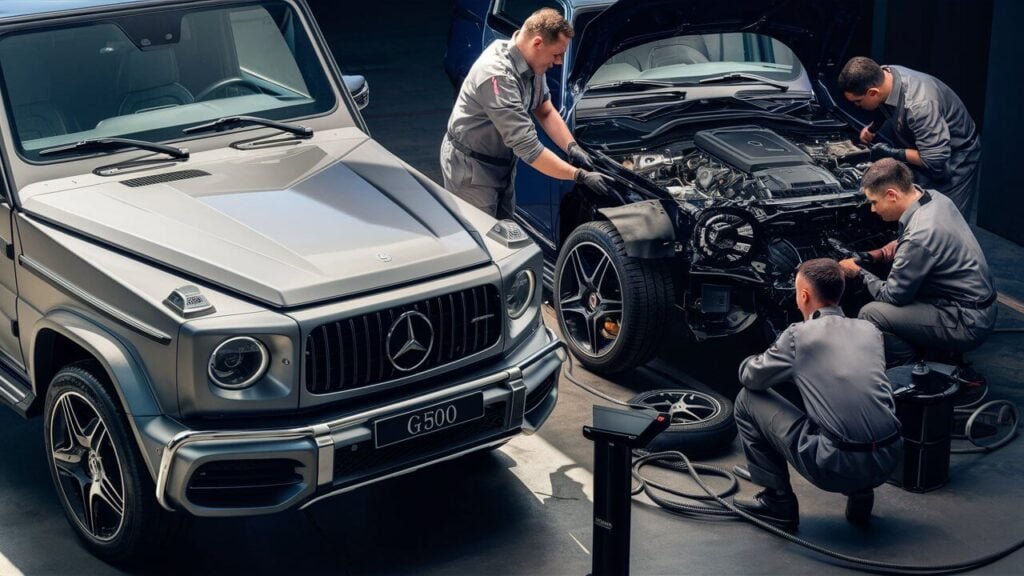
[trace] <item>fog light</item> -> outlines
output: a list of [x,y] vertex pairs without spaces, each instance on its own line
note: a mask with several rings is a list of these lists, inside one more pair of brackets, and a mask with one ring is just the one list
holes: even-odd
[[508,315],[514,319],[521,317],[529,307],[533,299],[535,287],[535,280],[533,272],[529,270],[520,270],[515,276],[506,296],[506,307]]
[[208,373],[213,382],[220,387],[227,389],[241,389],[251,385],[264,375],[269,364],[269,354],[265,346],[259,341],[250,337],[234,337],[223,342],[213,352],[210,359]]

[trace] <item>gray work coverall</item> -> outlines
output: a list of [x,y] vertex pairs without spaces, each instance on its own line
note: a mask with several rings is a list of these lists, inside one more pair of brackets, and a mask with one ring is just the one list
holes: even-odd
[[[885,371],[882,336],[872,324],[861,320],[845,318],[839,307],[826,307],[815,311],[810,319],[787,328],[766,352],[746,358],[740,365],[739,378],[743,387],[735,401],[735,414],[752,480],[761,486],[782,490],[790,487],[787,462],[814,485],[826,491],[849,494],[878,486],[888,478],[902,456],[902,442],[890,384]],[[799,409],[770,387],[792,381],[803,398],[806,412]]]
[[882,331],[885,338],[886,357],[890,366],[913,362],[924,350],[935,350],[954,354],[966,352],[979,346],[993,329],[997,318],[996,290],[985,256],[965,219],[951,200],[939,192],[919,189],[923,195],[905,211],[899,221],[899,235],[891,269],[885,281],[863,268],[859,274],[874,301],[861,308],[859,317],[873,323]]
[[926,167],[911,166],[915,174],[915,179],[922,187],[938,189],[951,199],[962,213],[967,217],[978,186],[981,146],[975,123],[961,100],[947,85],[930,75],[899,66],[885,66],[893,75],[893,89],[879,110],[880,116],[875,122],[877,127],[883,119],[891,123],[898,147],[917,149]]
[[447,125],[447,132],[442,142],[440,158],[445,188],[476,207],[498,218],[511,218],[515,205],[512,172],[516,156],[528,164],[533,163],[545,149],[537,134],[531,113],[551,97],[545,77],[535,75],[514,43],[517,33],[509,41],[494,41],[474,63],[463,83]]

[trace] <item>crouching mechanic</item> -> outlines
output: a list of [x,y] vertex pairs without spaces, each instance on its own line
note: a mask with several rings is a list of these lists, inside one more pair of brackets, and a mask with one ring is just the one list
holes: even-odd
[[[532,13],[509,41],[494,41],[474,63],[462,85],[448,123],[440,154],[445,188],[479,209],[499,218],[511,218],[514,211],[513,167],[517,156],[535,169],[551,178],[576,181],[601,194],[608,193],[607,177],[592,170],[592,160],[575,142],[567,126],[551,102],[545,74],[553,65],[561,65],[573,32],[571,25],[554,9],[545,8]],[[531,113],[554,143],[566,152],[572,164],[567,163],[540,142]]]
[[[899,221],[899,237],[894,249],[889,247],[869,252],[869,259],[891,263],[891,269],[884,281],[849,258],[840,262],[847,278],[860,277],[874,301],[863,306],[858,317],[870,321],[884,333],[887,363],[891,366],[910,363],[924,356],[938,354],[954,363],[963,364],[963,353],[978,347],[992,331],[997,318],[996,292],[986,259],[971,229],[951,200],[937,191],[923,189],[913,184],[911,172],[904,164],[892,159],[883,159],[873,164],[865,173],[861,186],[873,212],[888,222]],[[981,384],[980,377],[965,369],[965,381]]]
[[[787,462],[817,488],[848,495],[846,515],[851,522],[862,524],[870,518],[874,488],[886,481],[902,455],[902,442],[890,384],[886,376],[882,337],[876,326],[862,320],[845,318],[838,304],[844,290],[844,275],[835,260],[817,258],[801,264],[796,277],[796,302],[805,320],[786,329],[766,352],[746,358],[738,370],[743,388],[736,398],[735,413],[751,481],[765,488],[751,498],[735,498],[737,508],[789,530],[799,524],[798,502],[790,483]],[[800,410],[771,387],[788,382],[794,383],[806,407]]]

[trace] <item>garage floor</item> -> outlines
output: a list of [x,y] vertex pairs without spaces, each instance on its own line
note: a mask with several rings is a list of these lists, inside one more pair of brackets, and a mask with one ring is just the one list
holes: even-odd
[[[199,520],[191,523],[183,543],[139,573],[354,574],[585,574],[591,563],[592,445],[581,436],[581,427],[589,421],[594,398],[563,380],[558,408],[539,434],[514,440],[499,451],[441,465],[323,502],[306,511],[244,520]],[[876,517],[870,530],[853,529],[842,517],[843,498],[796,482],[802,513],[800,536],[851,554],[909,563],[941,563],[987,553],[1023,537],[1024,439],[993,455],[953,457],[950,484],[936,492],[917,496],[887,485],[877,490]],[[439,179],[436,151],[451,104],[451,89],[441,68],[449,7],[446,3],[381,0],[333,13],[334,3],[313,3],[343,70],[368,76],[372,100],[366,114],[372,133],[383,144],[434,179]],[[79,547],[63,517],[46,468],[40,420],[26,422],[6,410],[0,414],[0,574],[121,574]],[[811,554],[739,522],[700,522],[671,516],[642,498],[634,501],[632,570],[638,574],[812,574],[846,571],[820,562]],[[749,350],[739,341],[671,351],[650,366],[610,381],[577,371],[589,383],[619,398],[652,388],[711,385],[724,393],[735,393],[734,366]],[[1024,334],[999,333],[971,357],[992,382],[992,397],[1010,399],[1023,407]],[[1024,328],[1024,275],[1019,266],[1024,248],[978,231],[1002,292],[999,328]],[[1024,573],[1024,552],[979,571],[987,574]],[[730,454],[712,462],[725,467],[742,461],[737,440]],[[550,307],[545,309],[546,319],[553,326]]]

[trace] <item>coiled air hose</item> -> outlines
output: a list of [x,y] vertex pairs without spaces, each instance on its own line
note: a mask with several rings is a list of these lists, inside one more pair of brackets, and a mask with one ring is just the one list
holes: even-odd
[[[768,532],[819,554],[839,561],[844,567],[866,572],[885,574],[910,574],[915,575],[950,574],[978,568],[992,563],[1024,547],[1024,538],[997,552],[969,560],[941,565],[925,565],[903,564],[859,557],[841,553],[798,537],[739,509],[725,498],[738,491],[739,484],[735,473],[710,465],[692,463],[686,455],[677,451],[667,451],[652,453],[637,451],[632,470],[633,478],[639,483],[630,491],[633,496],[643,493],[656,504],[671,513],[687,517],[707,519],[743,519]],[[991,401],[982,405],[971,413],[970,408],[984,400],[984,394],[969,405],[958,408],[961,413],[970,413],[963,437],[975,444],[975,448],[951,450],[951,453],[971,453],[990,452],[1006,445],[1015,437],[1019,414],[1015,405],[1003,400]],[[1001,406],[1000,418],[1006,416],[1005,410],[1011,410],[1014,428],[998,441],[985,445],[978,444],[973,434],[973,426],[976,420],[996,406]],[[644,476],[640,471],[650,465],[687,473],[704,493],[690,493],[670,487]],[[568,361],[562,372],[569,381],[591,394],[617,405],[635,408],[650,409],[646,406],[633,404],[612,397],[578,380],[573,374],[573,356],[567,353]],[[704,481],[701,474],[722,477],[730,482],[724,490],[715,491]],[[659,492],[699,502],[695,504],[676,501],[662,496]]]

